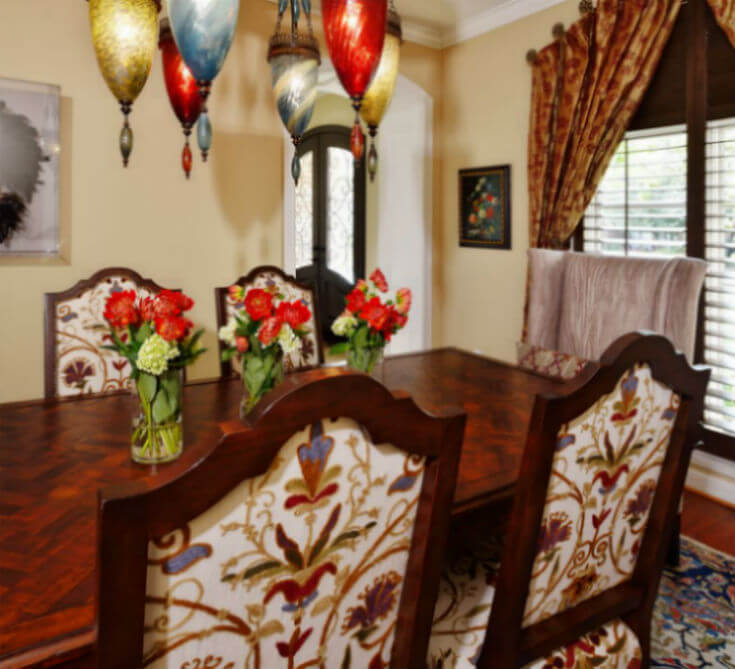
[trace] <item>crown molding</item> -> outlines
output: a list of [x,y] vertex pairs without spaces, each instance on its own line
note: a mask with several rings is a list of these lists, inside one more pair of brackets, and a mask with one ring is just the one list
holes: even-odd
[[[402,23],[403,36],[404,40],[435,49],[443,49],[486,33],[492,30],[563,2],[565,0],[507,0],[501,4],[481,12],[467,14],[458,18],[455,26],[445,29],[438,26],[403,18]],[[320,8],[315,6],[313,12],[316,17],[321,15]],[[278,0],[268,0],[276,5]]]
[[564,2],[564,0],[507,0],[503,4],[475,14],[458,18],[455,27],[446,30],[442,36],[442,49],[473,38],[505,25]]

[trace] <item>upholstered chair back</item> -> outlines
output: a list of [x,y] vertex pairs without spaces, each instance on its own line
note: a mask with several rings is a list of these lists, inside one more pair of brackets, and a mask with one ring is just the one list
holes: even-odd
[[664,335],[691,360],[694,354],[699,300],[707,265],[703,260],[687,258],[656,259],[608,256],[537,249],[528,249],[529,273],[528,304],[524,353],[531,346],[596,362],[608,346],[619,337],[633,331],[646,330]]
[[[310,309],[312,317],[305,327],[309,334],[302,339],[302,350],[284,357],[284,366],[287,373],[316,367],[322,363],[324,358],[321,338],[318,322],[317,300],[315,292],[311,287],[297,282],[295,278],[286,274],[279,268],[271,266],[261,266],[254,269],[246,276],[239,279],[232,285],[239,285],[247,291],[252,288],[260,288],[279,296],[288,301],[301,301]],[[231,298],[227,287],[215,289],[217,308],[218,327],[223,326],[241,308]],[[239,374],[238,360],[234,360],[221,363],[222,376],[229,376],[234,372]]]
[[[298,667],[420,667],[413,659],[418,637],[409,616],[421,618],[415,607],[429,605],[416,660],[424,661],[440,563],[428,567],[432,552],[443,548],[462,435],[462,418],[433,419],[420,412],[410,400],[394,400],[384,388],[368,377],[314,370],[306,394],[300,382],[280,385],[270,409],[276,415],[257,418],[252,430],[239,431],[225,438],[208,460],[174,484],[182,493],[200,497],[183,515],[179,509],[159,509],[167,497],[172,507],[182,502],[171,487],[130,500],[129,519],[137,502],[159,510],[147,529],[143,605],[137,612],[143,634],[136,639],[143,666],[155,669],[206,666],[272,669]],[[121,529],[102,514],[102,541],[109,540],[112,552]],[[127,624],[102,610],[103,646],[109,624]],[[158,532],[194,509],[197,513],[171,531]],[[215,493],[249,470],[249,474],[214,501]],[[199,478],[211,488],[207,493],[196,493]],[[293,422],[311,416],[306,423],[293,431]],[[353,417],[332,418],[346,410]],[[355,401],[367,403],[356,413]],[[101,591],[115,590],[106,586],[103,574]]]
[[490,620],[479,667],[522,666],[603,627],[609,631],[623,624],[634,636],[644,658],[648,658],[652,609],[691,453],[697,441],[702,400],[709,377],[708,369],[691,367],[663,336],[632,334],[616,340],[602,356],[599,367],[589,367],[561,395],[536,397],[508,532],[505,541]]
[[637,363],[623,373],[612,392],[601,396],[587,409],[559,430],[549,479],[523,622],[527,626],[549,618],[630,579],[634,571],[654,498],[681,402],[679,395],[653,378],[649,364]]
[[144,296],[158,293],[162,288],[149,279],[144,279],[134,271],[123,268],[108,268],[100,271],[65,291],[45,294],[45,397],[65,397],[122,390],[128,387],[131,371],[129,362],[112,351],[102,348],[112,343],[103,315],[107,298],[113,293],[132,290]]

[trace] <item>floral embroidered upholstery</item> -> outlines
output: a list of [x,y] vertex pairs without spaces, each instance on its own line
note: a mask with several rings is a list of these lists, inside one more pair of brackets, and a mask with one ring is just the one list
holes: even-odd
[[388,667],[423,475],[423,459],[409,456],[389,445],[373,445],[368,435],[353,420],[321,420],[301,430],[284,444],[266,474],[242,483],[186,527],[149,544],[144,646],[144,666],[173,668],[204,666],[210,657],[219,669],[231,668],[256,669],[317,666],[359,669]]
[[567,380],[574,378],[583,370],[588,361],[573,355],[547,349],[523,342],[517,342],[517,353],[518,365],[522,368],[547,376]]
[[114,352],[101,348],[112,343],[103,315],[105,303],[110,294],[133,289],[142,295],[150,295],[154,292],[137,284],[135,280],[127,276],[110,274],[76,296],[56,302],[54,313],[46,316],[54,319],[55,365],[54,374],[57,396],[62,397],[127,389],[131,371],[128,361]]
[[546,619],[629,579],[633,571],[680,403],[680,397],[670,389],[654,380],[646,364],[635,366],[622,377],[611,394],[600,398],[592,407],[561,430],[557,438],[557,445],[523,622],[527,626]]
[[642,654],[639,642],[634,632],[619,618],[591,633],[585,635],[569,646],[556,650],[548,656],[526,665],[525,669],[592,669],[641,669]]
[[[305,289],[284,280],[278,273],[268,270],[263,270],[257,274],[256,278],[248,283],[241,284],[246,292],[251,288],[259,288],[282,295],[286,301],[302,301],[311,311],[312,315],[311,319],[305,326],[309,333],[302,340],[302,347],[300,351],[284,357],[284,368],[286,372],[307,368],[315,367],[320,364],[320,347],[318,335],[314,298],[311,290]],[[228,293],[225,298],[226,312],[225,321],[237,313],[237,306]],[[231,362],[233,367],[238,374],[240,373],[238,361],[234,358]]]
[[[427,663],[430,669],[475,669],[482,649],[495,594],[495,581],[499,565],[500,546],[491,542],[481,544],[466,552],[450,559],[443,573],[435,613]],[[526,665],[525,669],[589,669],[596,666],[605,669],[639,669],[641,657],[640,645],[634,633],[620,620],[615,620],[592,633],[584,636],[574,643]]]
[[[680,404],[680,396],[653,379],[649,365],[641,364],[627,370],[611,393],[602,397],[586,411],[559,431],[522,626],[537,624],[629,579],[632,575]],[[472,669],[480,656],[493,603],[499,552],[486,546],[449,560],[444,570],[434,620],[428,660],[432,669]],[[528,666],[534,669],[607,667],[611,668],[639,669],[641,658],[640,645],[634,633],[619,619],[580,639],[576,643]]]

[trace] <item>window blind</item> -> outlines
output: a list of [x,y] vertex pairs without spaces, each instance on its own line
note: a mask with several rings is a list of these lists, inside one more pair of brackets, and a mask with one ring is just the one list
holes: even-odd
[[708,265],[704,296],[705,310],[704,363],[712,367],[712,376],[705,405],[705,423],[710,427],[735,434],[735,119],[708,122],[706,142],[706,206],[705,255]]
[[593,200],[586,211],[584,221],[584,250],[595,253],[643,257],[686,256],[687,142],[686,127],[682,125],[652,130],[628,132],[617,150]]

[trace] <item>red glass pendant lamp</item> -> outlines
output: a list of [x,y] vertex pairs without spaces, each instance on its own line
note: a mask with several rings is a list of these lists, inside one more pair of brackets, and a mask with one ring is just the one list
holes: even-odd
[[192,130],[202,111],[203,102],[197,82],[181,56],[171,31],[168,19],[163,19],[161,23],[159,45],[162,55],[165,84],[172,107],[182,126],[185,137],[185,143],[182,153],[182,167],[188,179],[191,173],[193,158],[189,140]]
[[367,89],[377,68],[383,49],[386,31],[388,0],[322,0],[322,13],[326,44],[337,75],[350,98],[356,113],[355,125],[352,132],[351,147],[356,160],[362,159],[365,142],[359,118],[359,114],[363,96]]

